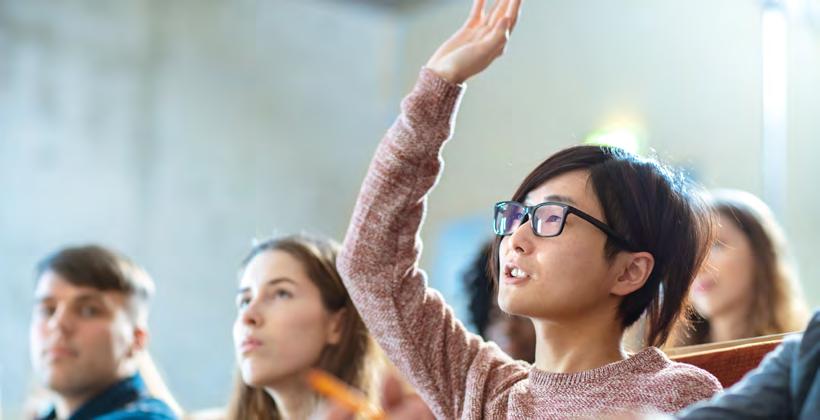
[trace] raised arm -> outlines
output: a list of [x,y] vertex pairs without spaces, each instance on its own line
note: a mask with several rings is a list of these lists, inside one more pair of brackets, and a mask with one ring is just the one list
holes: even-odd
[[442,167],[441,150],[445,141],[451,137],[454,118],[463,88],[460,84],[486,68],[503,52],[519,11],[521,0],[500,0],[486,13],[483,0],[475,0],[467,21],[429,60],[415,87],[402,103],[402,112],[379,145],[362,186],[338,262],[338,267],[355,304],[372,333],[391,359],[417,389],[438,418],[458,418],[462,409],[470,369],[483,345],[479,337],[469,334],[458,321],[437,292],[427,288],[425,273],[417,268],[421,245],[419,233],[425,210],[426,196],[436,183]]

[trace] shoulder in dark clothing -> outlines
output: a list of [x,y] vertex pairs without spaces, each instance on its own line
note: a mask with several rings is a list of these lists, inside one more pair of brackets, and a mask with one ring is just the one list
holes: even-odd
[[[132,419],[161,420],[175,420],[177,417],[166,403],[149,395],[147,388],[141,377],[138,373],[115,384],[85,403],[73,413],[68,420],[94,419],[101,420],[128,420]],[[41,418],[41,420],[49,420],[56,419],[56,413],[53,409]]]

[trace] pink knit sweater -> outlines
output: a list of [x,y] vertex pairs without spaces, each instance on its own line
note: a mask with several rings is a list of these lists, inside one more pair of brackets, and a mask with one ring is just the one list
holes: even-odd
[[426,274],[417,267],[422,244],[418,234],[424,215],[427,195],[435,184],[443,166],[440,154],[443,145],[450,136],[462,89],[425,69],[411,94],[402,103],[402,113],[386,135],[376,152],[362,187],[338,262],[338,267],[355,304],[370,330],[390,358],[415,387],[438,418],[450,419],[513,418],[519,419],[595,417],[630,409],[649,409],[672,412],[712,395],[721,389],[719,382],[707,372],[690,365],[672,362],[657,348],[648,348],[625,360],[578,373],[552,373],[539,370],[524,362],[513,360],[496,346],[467,331],[438,292],[427,287]]

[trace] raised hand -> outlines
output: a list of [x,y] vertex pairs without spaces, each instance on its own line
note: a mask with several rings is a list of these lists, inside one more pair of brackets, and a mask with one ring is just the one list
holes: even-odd
[[461,83],[484,70],[498,57],[503,54],[510,35],[516,24],[520,9],[522,0],[496,0],[489,12],[485,12],[485,0],[474,0],[469,17],[462,27],[443,43],[428,61],[426,67],[452,83]]

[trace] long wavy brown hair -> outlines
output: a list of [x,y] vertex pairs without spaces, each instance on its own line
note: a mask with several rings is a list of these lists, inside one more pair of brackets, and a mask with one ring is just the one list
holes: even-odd
[[[796,270],[788,250],[785,234],[767,205],[757,197],[747,192],[735,190],[719,190],[712,192],[710,200],[715,213],[723,223],[733,223],[744,233],[750,244],[756,266],[754,270],[753,286],[754,294],[750,303],[747,328],[743,338],[790,332],[802,329],[808,321],[808,309],[803,299]],[[688,333],[678,334],[678,344],[683,345],[703,344],[709,341],[710,323],[692,309],[690,316],[692,321]]]
[[[319,288],[322,300],[326,309],[332,312],[345,311],[341,339],[338,344],[326,347],[321,354],[317,367],[331,373],[346,383],[373,397],[376,371],[382,362],[376,346],[352,302],[336,268],[336,258],[339,246],[332,241],[300,234],[266,240],[254,246],[242,263],[240,273],[253,258],[263,252],[278,251],[286,252],[302,263],[310,279]],[[273,398],[268,395],[264,389],[248,386],[241,380],[241,375],[237,372],[226,418],[235,420],[277,419],[281,417]]]

